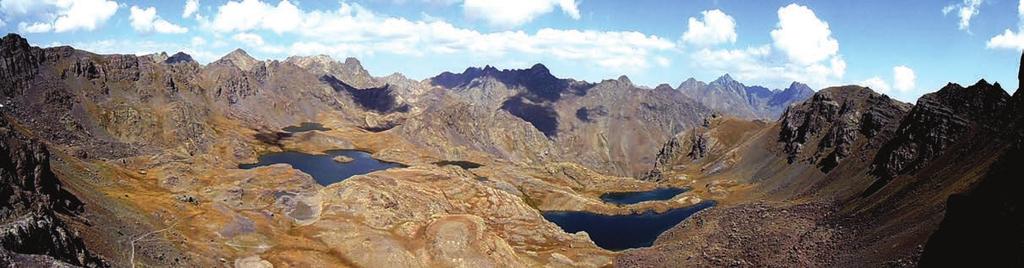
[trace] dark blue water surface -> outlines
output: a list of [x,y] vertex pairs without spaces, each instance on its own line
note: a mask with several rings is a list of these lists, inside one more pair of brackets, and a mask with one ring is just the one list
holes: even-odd
[[330,130],[329,128],[325,128],[321,123],[304,122],[297,126],[291,126],[281,129],[286,132],[297,133],[297,132],[314,131],[312,130],[325,131]]
[[617,204],[621,205],[634,204],[646,201],[661,200],[669,200],[677,195],[687,191],[687,189],[681,188],[661,188],[650,191],[634,192],[612,192],[601,195],[600,199],[607,203]]
[[[316,181],[322,185],[327,185],[344,180],[352,176],[364,174],[379,170],[404,166],[400,164],[381,161],[372,158],[371,155],[365,152],[354,150],[332,150],[323,155],[316,155],[290,151],[273,153],[260,156],[257,163],[253,164],[241,164],[238,168],[245,169],[249,169],[257,167],[281,163],[286,163],[299,170],[312,176]],[[339,163],[332,158],[340,155],[348,156],[354,160],[347,163]]]
[[619,250],[651,246],[659,235],[693,214],[703,209],[714,206],[714,201],[706,201],[693,206],[670,210],[664,213],[657,213],[650,211],[640,214],[610,216],[586,212],[544,212],[543,216],[548,220],[558,225],[565,231],[569,233],[575,233],[579,231],[586,231],[597,246],[610,250]]

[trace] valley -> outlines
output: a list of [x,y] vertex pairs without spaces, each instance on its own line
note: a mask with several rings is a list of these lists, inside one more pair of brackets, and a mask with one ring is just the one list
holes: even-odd
[[[67,46],[36,47],[17,34],[0,38],[0,169],[0,191],[10,197],[0,203],[0,262],[32,266],[59,264],[91,267],[180,266],[217,267],[522,267],[835,266],[907,266],[946,263],[965,242],[989,257],[979,264],[1019,263],[1020,218],[1020,154],[1024,132],[1024,93],[1009,94],[1000,84],[983,80],[966,87],[952,83],[909,104],[854,84],[814,90],[799,82],[774,90],[740,83],[727,74],[708,84],[691,78],[674,88],[665,83],[654,88],[636,85],[626,76],[594,82],[556,77],[541,63],[527,69],[469,68],[416,81],[400,74],[374,77],[354,58],[335,60],[325,55],[271,60],[258,60],[239,49],[205,65],[184,53],[143,55],[97,54]],[[1001,236],[999,245],[981,242]]]

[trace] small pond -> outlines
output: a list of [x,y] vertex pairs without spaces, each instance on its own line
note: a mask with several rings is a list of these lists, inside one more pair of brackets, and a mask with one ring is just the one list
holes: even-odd
[[344,180],[352,176],[364,174],[379,170],[405,166],[400,164],[381,161],[373,158],[368,153],[355,150],[331,150],[322,155],[317,155],[291,151],[272,153],[260,156],[257,163],[251,164],[241,164],[238,168],[247,169],[281,163],[290,164],[292,167],[310,175],[321,185],[327,185]]
[[614,192],[606,193],[600,196],[600,199],[607,203],[622,205],[634,204],[647,201],[663,200],[667,200],[671,199],[677,195],[687,191],[689,189],[681,188],[660,188],[655,190],[636,192]]
[[315,130],[320,131],[326,131],[331,129],[325,128],[322,124],[318,123],[309,122],[305,122],[297,126],[292,126],[286,127],[282,129],[283,131],[293,133],[311,131]]
[[482,167],[483,165],[475,162],[458,160],[445,160],[443,161],[439,161],[432,163],[438,166],[446,166],[450,165],[453,166],[457,166],[461,168],[466,170],[478,168]]
[[625,249],[651,246],[659,235],[700,210],[714,206],[714,201],[706,201],[689,207],[673,209],[663,213],[657,213],[650,211],[639,214],[611,216],[586,212],[544,212],[543,216],[548,220],[556,224],[569,233],[575,233],[581,231],[586,231],[595,244],[603,248],[616,251]]

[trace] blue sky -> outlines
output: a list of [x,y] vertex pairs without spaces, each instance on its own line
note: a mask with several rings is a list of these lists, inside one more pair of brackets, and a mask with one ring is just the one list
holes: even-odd
[[328,54],[336,59],[358,57],[372,74],[382,76],[396,71],[418,80],[446,71],[460,71],[469,66],[493,65],[502,68],[526,68],[540,61],[557,76],[593,81],[628,75],[634,83],[652,87],[664,82],[675,86],[690,76],[708,82],[727,72],[742,82],[782,89],[795,79],[816,88],[844,84],[863,84],[907,102],[952,82],[971,85],[980,78],[1001,82],[1008,91],[1014,91],[1020,50],[1024,48],[1024,36],[1021,32],[1023,6],[1016,0],[883,1],[683,1],[523,0],[519,1],[455,0],[278,1],[274,0],[213,1],[35,0],[0,0],[0,29],[21,34],[38,46],[70,45],[99,53],[143,53],[185,51],[205,64],[239,47],[261,59],[283,59],[290,55]]

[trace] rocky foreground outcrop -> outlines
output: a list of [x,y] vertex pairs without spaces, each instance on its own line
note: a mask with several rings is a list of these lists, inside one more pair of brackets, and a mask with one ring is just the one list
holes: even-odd
[[27,266],[50,266],[71,265],[95,267],[102,267],[108,265],[87,249],[83,240],[74,229],[69,228],[64,221],[83,211],[82,204],[74,195],[62,188],[62,183],[50,169],[50,156],[46,146],[37,141],[20,134],[16,127],[4,119],[0,121],[0,196],[4,196],[0,201],[0,265],[15,264]]

